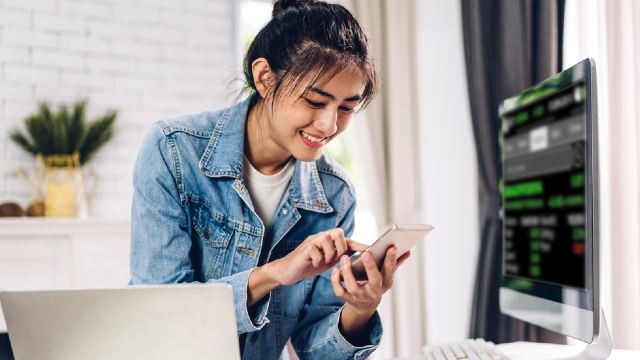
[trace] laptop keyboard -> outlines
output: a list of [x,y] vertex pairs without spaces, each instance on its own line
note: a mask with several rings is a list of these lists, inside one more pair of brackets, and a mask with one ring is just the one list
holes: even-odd
[[509,360],[492,342],[488,342],[482,339],[469,339],[460,342],[430,345],[423,348],[423,353],[426,357],[427,360]]

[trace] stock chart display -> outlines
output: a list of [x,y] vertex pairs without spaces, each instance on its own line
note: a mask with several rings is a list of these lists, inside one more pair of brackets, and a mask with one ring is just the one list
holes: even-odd
[[585,287],[586,196],[585,189],[586,176],[585,169],[586,143],[585,86],[583,81],[563,89],[548,91],[540,95],[538,100],[527,102],[526,106],[518,107],[503,115],[503,185],[502,189],[504,218],[503,271],[505,275],[581,288]]

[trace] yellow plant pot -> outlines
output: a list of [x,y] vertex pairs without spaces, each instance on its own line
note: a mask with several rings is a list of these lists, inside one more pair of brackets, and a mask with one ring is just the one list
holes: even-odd
[[45,192],[45,216],[52,217],[86,217],[87,213],[86,194],[85,195],[83,176],[78,153],[71,155],[49,155],[43,157],[45,168],[44,180]]

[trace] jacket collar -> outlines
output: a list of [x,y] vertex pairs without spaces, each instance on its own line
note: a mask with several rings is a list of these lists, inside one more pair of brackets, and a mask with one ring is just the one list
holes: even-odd
[[[243,181],[243,158],[245,126],[250,103],[249,98],[223,111],[217,122],[207,146],[199,162],[200,169],[206,176],[214,178],[223,177],[229,177]],[[329,213],[333,210],[326,197],[315,162],[304,162],[296,159],[294,173],[288,188],[289,197],[294,207],[322,213]]]

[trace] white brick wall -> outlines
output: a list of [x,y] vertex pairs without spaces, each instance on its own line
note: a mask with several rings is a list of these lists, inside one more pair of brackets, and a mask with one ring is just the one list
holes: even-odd
[[[11,200],[27,205],[30,200],[29,194],[11,173],[18,166],[31,171],[33,159],[9,141],[7,134],[10,129],[21,126],[25,116],[34,111],[38,100],[46,100],[54,104],[73,101],[78,98],[88,98],[90,119],[111,107],[119,110],[115,137],[94,159],[87,170],[96,173],[98,182],[90,202],[90,215],[97,217],[128,218],[132,193],[132,170],[140,142],[151,124],[158,119],[225,106],[232,102],[236,94],[237,82],[230,89],[229,84],[240,75],[234,69],[233,0],[0,0],[0,201]],[[88,187],[92,187],[93,177],[88,175]]]

